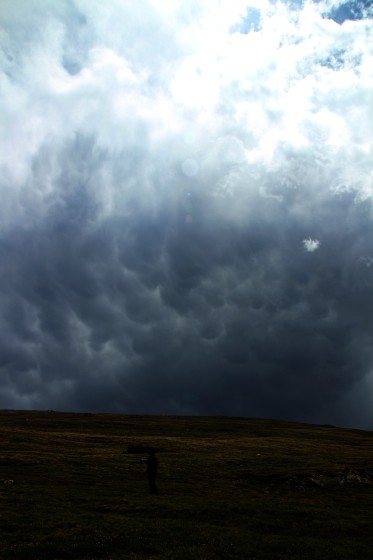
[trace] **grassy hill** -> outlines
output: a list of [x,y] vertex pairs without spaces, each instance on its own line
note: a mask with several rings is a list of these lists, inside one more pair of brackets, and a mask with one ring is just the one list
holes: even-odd
[[[0,560],[107,559],[128,559],[211,560],[221,559],[276,560],[280,559],[373,560],[373,432],[268,420],[234,418],[143,416],[16,411],[0,411]],[[157,448],[159,467],[158,479],[159,495],[149,495],[143,459],[147,456],[131,452],[149,446]]]

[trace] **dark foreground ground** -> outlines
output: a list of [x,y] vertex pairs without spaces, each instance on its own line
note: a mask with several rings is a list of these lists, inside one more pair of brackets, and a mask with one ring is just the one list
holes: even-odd
[[[109,559],[206,560],[210,559],[285,560],[373,560],[373,432],[367,432],[276,421],[229,418],[155,417],[100,414],[73,414],[49,412],[0,411],[0,560]],[[148,446],[158,447],[159,470],[158,479],[159,495],[149,495],[143,460],[147,456],[131,452]]]

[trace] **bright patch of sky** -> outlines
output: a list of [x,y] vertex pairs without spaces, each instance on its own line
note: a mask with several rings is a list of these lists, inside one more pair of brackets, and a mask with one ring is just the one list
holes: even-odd
[[[371,165],[373,150],[373,52],[372,29],[369,4],[327,0],[320,2],[289,2],[230,0],[182,3],[149,1],[137,7],[114,0],[107,4],[77,0],[71,9],[59,9],[49,1],[42,10],[37,3],[25,4],[23,11],[7,3],[0,12],[5,29],[17,29],[17,35],[3,30],[1,56],[3,71],[1,83],[3,127],[0,132],[0,163],[4,184],[3,211],[10,203],[17,215],[23,211],[14,198],[18,189],[26,188],[33,159],[43,145],[65,141],[77,132],[94,136],[100,148],[118,153],[133,143],[145,145],[163,162],[166,148],[171,174],[174,165],[190,176],[196,175],[196,161],[201,178],[210,173],[212,158],[222,159],[214,147],[225,138],[236,138],[230,149],[230,162],[222,168],[211,192],[233,195],[238,202],[231,216],[240,217],[240,200],[246,197],[287,161],[307,154],[316,174],[324,177],[323,185],[314,186],[332,192],[352,190],[363,200],[371,197]],[[39,211],[44,206],[48,183],[38,187]],[[107,185],[107,198],[116,198],[114,185]],[[12,214],[7,211],[2,223],[12,220]],[[165,145],[171,141],[173,145],[171,152]],[[15,35],[22,47],[15,46]],[[19,54],[26,48],[27,56]]]

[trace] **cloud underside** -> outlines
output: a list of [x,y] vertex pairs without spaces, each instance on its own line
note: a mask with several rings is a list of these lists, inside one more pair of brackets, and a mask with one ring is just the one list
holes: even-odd
[[372,428],[372,324],[373,252],[372,241],[373,69],[372,16],[366,3],[316,2],[147,2],[72,0],[58,7],[54,2],[5,2],[0,9],[0,117],[3,124],[0,131],[0,246],[1,266],[0,407],[190,414],[216,414],[278,417]]

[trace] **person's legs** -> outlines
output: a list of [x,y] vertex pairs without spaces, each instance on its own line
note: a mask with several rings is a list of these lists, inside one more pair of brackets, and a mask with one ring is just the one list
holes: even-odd
[[149,484],[150,492],[153,494],[157,494],[158,492],[157,485],[156,487],[155,477],[149,477]]

